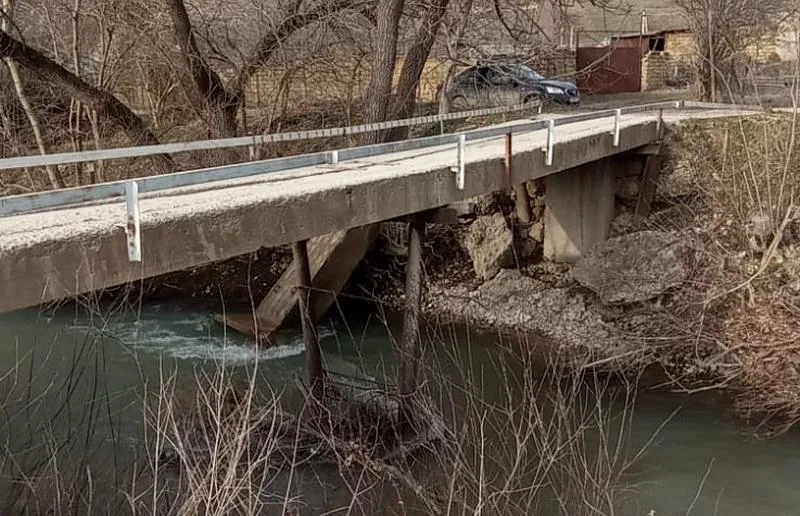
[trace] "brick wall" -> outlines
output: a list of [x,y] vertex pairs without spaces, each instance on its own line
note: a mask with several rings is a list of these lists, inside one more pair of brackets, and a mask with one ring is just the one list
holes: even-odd
[[[371,66],[369,59],[344,58],[301,63],[296,67],[265,67],[253,75],[246,90],[246,101],[250,107],[273,107],[284,103],[288,108],[300,106],[321,105],[332,103],[351,104],[364,96],[368,86]],[[574,50],[560,49],[553,54],[533,58],[529,64],[540,73],[549,77],[573,77],[576,72],[576,58]],[[445,81],[446,60],[431,58],[424,66],[417,100],[425,102],[435,102],[438,88]],[[396,65],[394,79],[396,85],[405,58],[400,57]],[[464,69],[457,68],[455,74]]]
[[[287,66],[263,68],[253,75],[246,90],[246,100],[250,107],[266,107],[284,103],[289,107],[342,103],[351,104],[365,95],[369,82],[371,63],[366,59],[359,60],[344,57],[323,62],[306,62],[294,67]],[[418,98],[423,101],[435,101],[438,86],[444,81],[445,61],[432,59],[426,63],[422,74]],[[404,60],[400,57],[395,68],[394,81],[396,86]]]
[[[774,62],[778,60],[795,57],[789,55],[791,51],[795,49],[793,38],[789,28],[782,27],[778,33],[769,34],[750,44],[744,48],[744,54],[751,59],[759,63]],[[676,32],[666,34],[666,51],[670,53],[675,61],[683,64],[690,65],[694,63],[698,55],[698,50],[694,34],[689,32]]]
[[674,64],[672,57],[668,52],[649,52],[642,60],[642,90],[645,91],[657,90],[666,87],[667,79],[672,76]]
[[665,39],[665,50],[671,55],[674,60],[689,63],[693,62],[697,55],[697,47],[694,34],[687,32],[677,32],[673,33],[667,33]]
[[576,73],[576,51],[568,49],[558,49],[555,54],[534,58],[531,62],[531,66],[541,74],[547,77],[574,77]]

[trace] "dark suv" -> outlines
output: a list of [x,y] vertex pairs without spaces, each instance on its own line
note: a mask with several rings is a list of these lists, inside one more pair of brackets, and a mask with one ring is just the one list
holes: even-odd
[[565,81],[546,79],[526,65],[518,64],[498,64],[473,66],[460,73],[453,81],[447,93],[448,100],[455,109],[512,105],[534,101],[554,102],[560,104],[576,105],[580,103],[580,95],[576,85]]

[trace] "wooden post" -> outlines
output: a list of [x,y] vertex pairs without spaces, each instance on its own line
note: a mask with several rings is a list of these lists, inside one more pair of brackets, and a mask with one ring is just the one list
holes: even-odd
[[519,223],[524,224],[530,224],[532,220],[532,213],[530,205],[530,200],[525,183],[518,184],[514,184],[512,164],[513,157],[512,140],[512,133],[507,133],[505,140],[505,151],[504,164],[505,176],[507,187],[513,189],[515,196],[516,215]]
[[417,387],[417,379],[418,363],[420,359],[419,332],[419,316],[421,301],[422,279],[422,244],[425,238],[426,224],[424,214],[416,214],[409,224],[408,263],[407,261],[403,327],[397,357],[399,361],[398,374],[398,385],[401,397],[405,398],[413,393]]
[[639,193],[635,210],[635,214],[642,217],[646,217],[650,215],[656,192],[657,185],[659,181],[662,165],[661,153],[646,156],[646,159],[641,180]]
[[310,391],[315,398],[321,399],[324,388],[324,375],[322,365],[320,349],[315,328],[310,316],[311,294],[312,296],[310,267],[306,240],[292,243],[293,258],[297,266],[297,298],[300,315],[306,355],[306,368],[309,379]]

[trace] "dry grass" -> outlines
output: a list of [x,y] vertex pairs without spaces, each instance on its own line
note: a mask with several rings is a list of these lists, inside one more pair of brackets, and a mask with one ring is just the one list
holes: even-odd
[[[672,136],[674,162],[671,182],[682,177],[685,192],[669,200],[673,205],[653,217],[650,223],[684,235],[695,243],[697,259],[691,285],[682,291],[662,319],[671,321],[670,337],[683,344],[677,354],[688,355],[695,372],[702,372],[705,388],[733,386],[737,408],[764,432],[783,431],[800,419],[800,336],[796,271],[800,270],[800,211],[800,164],[797,160],[796,121],[788,116],[765,116],[758,118],[706,122],[688,125]],[[688,381],[687,374],[675,378],[680,385]]]

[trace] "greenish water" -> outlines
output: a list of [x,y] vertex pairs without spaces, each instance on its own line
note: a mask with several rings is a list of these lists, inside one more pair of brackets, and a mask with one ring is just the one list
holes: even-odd
[[[70,308],[47,317],[31,310],[2,316],[0,342],[0,400],[3,404],[0,435],[8,447],[5,454],[39,446],[34,434],[46,427],[54,435],[91,435],[91,442],[111,449],[117,457],[126,457],[141,445],[142,411],[138,399],[145,385],[157,385],[161,376],[175,372],[179,386],[189,389],[196,374],[215,371],[222,362],[245,377],[254,371],[261,386],[282,389],[303,374],[304,358],[300,333],[291,329],[280,334],[277,348],[257,350],[239,335],[228,334],[202,309],[158,304],[104,318],[92,317]],[[617,515],[683,515],[691,507],[690,515],[779,515],[800,514],[800,491],[797,487],[800,470],[800,435],[794,432],[768,442],[754,439],[731,419],[713,397],[690,397],[650,392],[639,392],[627,444],[633,450],[653,439],[630,474],[631,490]],[[377,320],[354,316],[347,323],[331,322],[321,328],[322,346],[329,369],[348,374],[364,371],[376,377],[391,369],[391,331]],[[457,332],[489,391],[499,391],[500,377],[488,365],[499,352],[493,336],[471,334],[467,344],[462,332]],[[104,410],[92,410],[90,392],[106,401]],[[70,405],[60,410],[60,400],[71,399]],[[40,392],[42,403],[30,402]]]

